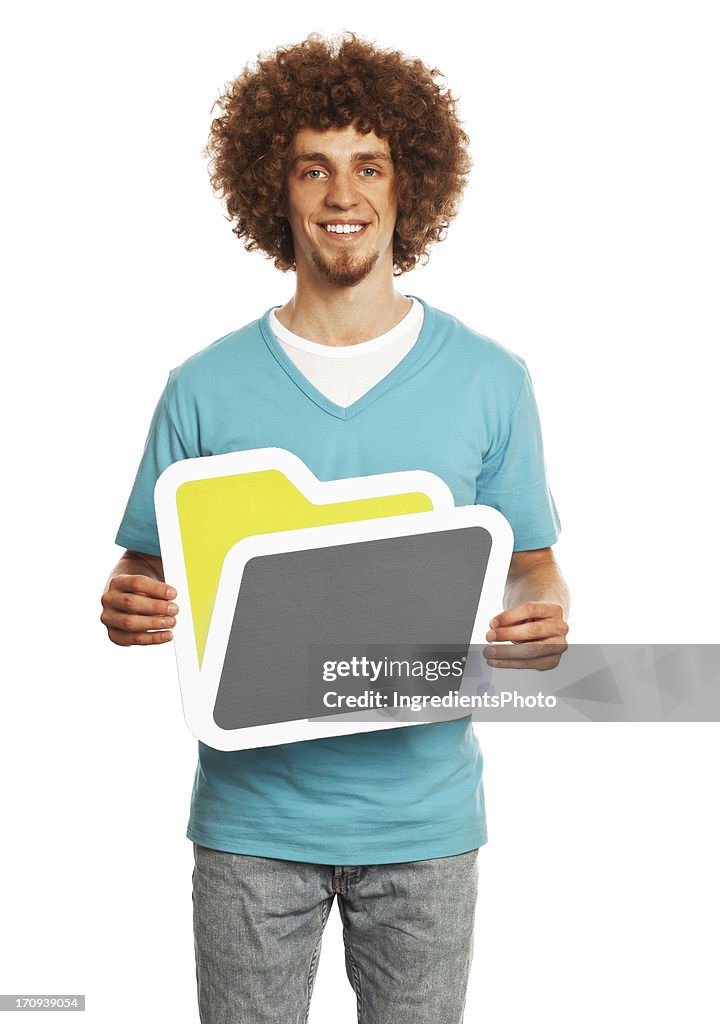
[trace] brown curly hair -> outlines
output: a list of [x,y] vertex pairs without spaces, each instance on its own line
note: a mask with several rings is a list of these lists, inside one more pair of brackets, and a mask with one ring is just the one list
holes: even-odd
[[373,131],[389,144],[394,165],[398,212],[393,242],[393,273],[397,276],[428,260],[428,246],[444,238],[447,226],[456,213],[471,165],[466,135],[455,112],[456,100],[445,86],[442,73],[398,52],[382,50],[350,32],[327,40],[313,32],[303,42],[260,55],[256,65],[247,66],[215,103],[223,113],[213,120],[205,155],[210,157],[210,179],[214,190],[224,201],[234,232],[248,251],[260,250],[283,272],[296,268],[290,224],[278,211],[286,195],[287,172],[294,134],[301,129],[325,130],[353,125],[363,134]]

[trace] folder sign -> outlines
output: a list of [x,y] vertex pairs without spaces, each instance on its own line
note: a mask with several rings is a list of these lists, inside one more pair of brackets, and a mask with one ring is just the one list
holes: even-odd
[[405,725],[382,713],[336,714],[324,704],[320,660],[338,651],[355,653],[443,644],[459,650],[483,641],[489,619],[500,610],[512,545],[512,531],[501,513],[482,505],[455,507],[449,487],[436,475],[420,470],[325,481],[319,480],[297,456],[283,449],[265,448],[181,461],[169,466],[156,482],[155,501],[165,579],[177,589],[178,616],[174,637],[183,708],[188,727],[202,741],[222,751]]

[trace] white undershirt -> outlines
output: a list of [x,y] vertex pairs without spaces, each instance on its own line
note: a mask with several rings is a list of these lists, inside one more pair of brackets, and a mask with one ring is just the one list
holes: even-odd
[[304,376],[326,397],[335,404],[344,408],[350,406],[390,373],[393,368],[405,357],[417,340],[423,323],[424,312],[422,304],[412,297],[412,307],[400,322],[387,332],[367,341],[349,345],[327,345],[305,339],[291,332],[279,322],[273,309],[270,314],[270,326],[282,348]]

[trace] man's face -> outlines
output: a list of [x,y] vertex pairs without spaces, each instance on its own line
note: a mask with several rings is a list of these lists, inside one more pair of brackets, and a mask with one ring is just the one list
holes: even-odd
[[291,227],[298,273],[307,272],[337,286],[346,287],[357,284],[375,269],[388,268],[392,271],[392,242],[397,213],[393,166],[388,143],[371,132],[365,135],[350,127],[322,131],[303,129],[295,134],[288,179],[286,213]]

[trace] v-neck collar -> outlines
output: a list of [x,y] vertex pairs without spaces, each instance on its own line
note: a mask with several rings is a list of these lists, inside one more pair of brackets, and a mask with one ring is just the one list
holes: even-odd
[[319,407],[329,414],[343,420],[349,419],[361,412],[399,382],[424,352],[433,333],[434,311],[426,302],[417,296],[407,295],[421,303],[424,313],[422,326],[417,339],[408,353],[397,363],[395,367],[363,395],[347,407],[337,405],[320,392],[299,369],[280,344],[270,326],[270,313],[281,306],[272,307],[259,319],[259,326],[262,337],[271,353],[286,373],[304,394]]

